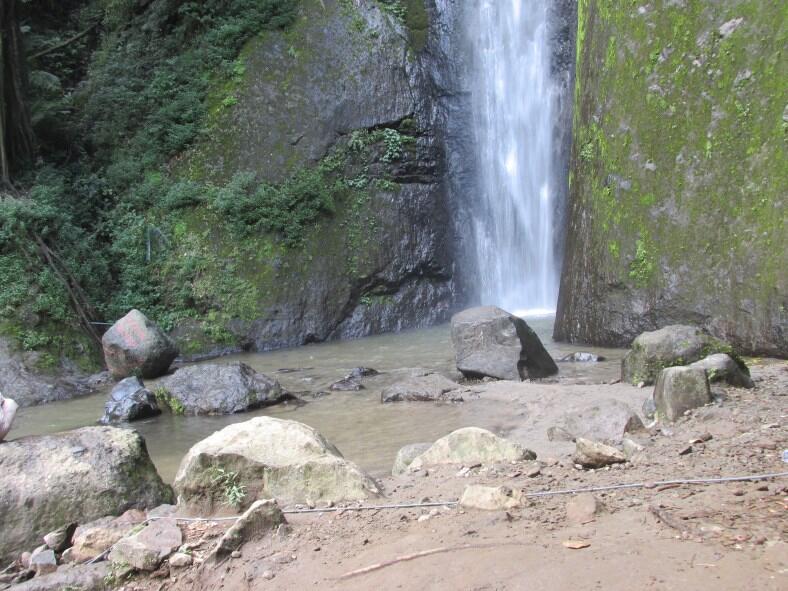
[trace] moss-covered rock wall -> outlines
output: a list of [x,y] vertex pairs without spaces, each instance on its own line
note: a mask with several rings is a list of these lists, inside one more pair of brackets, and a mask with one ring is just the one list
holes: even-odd
[[785,3],[775,0],[722,0],[708,3],[690,0],[654,0],[646,3],[617,0],[580,0],[578,17],[577,66],[568,235],[555,333],[558,339],[624,346],[642,331],[673,323],[691,323],[704,326],[748,353],[788,356],[788,234],[786,227],[788,98],[786,94],[788,21]]

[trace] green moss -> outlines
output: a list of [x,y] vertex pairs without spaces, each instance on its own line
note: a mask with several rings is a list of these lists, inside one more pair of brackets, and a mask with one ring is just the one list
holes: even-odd
[[176,415],[181,415],[185,414],[185,408],[181,402],[181,401],[176,398],[164,387],[159,387],[154,390],[154,394],[158,403],[165,408],[169,408],[172,413]]
[[[589,245],[607,272],[626,284],[654,295],[665,286],[662,269],[683,269],[681,290],[690,301],[710,289],[729,294],[733,314],[739,293],[746,293],[765,307],[774,305],[775,295],[785,289],[788,243],[785,215],[774,215],[784,209],[788,170],[782,82],[788,74],[783,54],[787,39],[784,4],[774,1],[740,0],[728,3],[689,3],[681,7],[666,1],[657,1],[641,12],[636,4],[614,0],[582,0],[579,9],[574,154],[571,192],[591,213]],[[739,27],[723,38],[719,26],[736,18],[743,19]],[[744,282],[731,280],[744,269]],[[627,188],[619,186],[617,179],[626,180]]]

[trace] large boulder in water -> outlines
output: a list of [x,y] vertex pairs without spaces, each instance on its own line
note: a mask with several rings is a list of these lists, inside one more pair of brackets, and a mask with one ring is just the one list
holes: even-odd
[[512,380],[539,379],[558,373],[558,367],[535,333],[524,320],[493,306],[485,306],[468,309],[453,316],[451,322],[451,332],[457,367],[466,377],[477,378],[489,376],[494,378]]
[[116,322],[102,337],[103,353],[108,368],[115,379],[121,379],[134,375],[144,378],[155,378],[165,374],[178,354],[178,349],[162,329],[137,310],[131,310],[128,314]]
[[221,415],[242,412],[281,401],[285,394],[278,381],[256,371],[244,363],[237,362],[226,364],[200,364],[178,369],[173,375],[165,377],[157,383],[157,392],[176,412],[193,415]]
[[236,501],[239,508],[246,508],[256,500],[275,498],[283,504],[324,501],[359,500],[379,495],[377,484],[357,466],[345,459],[339,451],[314,429],[301,423],[267,417],[257,417],[248,421],[228,426],[193,446],[182,461],[174,482],[179,503],[194,511],[211,513]]
[[534,452],[524,448],[520,444],[498,436],[491,432],[480,428],[469,427],[457,430],[438,440],[423,453],[415,458],[410,464],[409,470],[414,471],[430,465],[448,464],[499,463],[515,461],[533,460],[537,457]]
[[137,377],[129,377],[119,382],[113,389],[108,400],[105,405],[105,412],[99,423],[107,424],[125,421],[134,421],[152,417],[162,413],[154,396]]
[[130,508],[154,507],[172,500],[172,490],[162,481],[149,457],[143,438],[135,431],[110,427],[88,427],[52,435],[20,438],[0,445],[0,472],[2,479],[0,490],[0,522],[2,529],[0,540],[0,560],[4,563],[21,550],[36,546],[47,533],[74,522],[84,523],[109,515],[118,515]]
[[707,376],[703,369],[688,367],[673,367],[663,370],[660,374],[653,393],[657,417],[662,420],[673,421],[677,420],[688,410],[700,407],[713,401]]
[[[630,350],[622,361],[622,380],[636,385],[640,383],[647,385],[654,384],[658,375],[664,368],[685,365],[699,360],[713,353],[724,352],[731,352],[731,346],[716,339],[698,327],[682,325],[671,325],[655,331],[644,332],[635,339]],[[741,362],[742,370],[746,372],[746,366]]]

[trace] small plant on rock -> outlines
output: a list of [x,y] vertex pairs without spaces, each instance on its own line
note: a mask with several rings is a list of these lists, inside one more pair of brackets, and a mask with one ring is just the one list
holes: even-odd
[[238,509],[246,497],[247,493],[246,487],[240,484],[238,480],[239,476],[237,472],[230,471],[220,467],[213,467],[211,471],[211,482],[215,485],[222,489],[225,499],[226,504]]

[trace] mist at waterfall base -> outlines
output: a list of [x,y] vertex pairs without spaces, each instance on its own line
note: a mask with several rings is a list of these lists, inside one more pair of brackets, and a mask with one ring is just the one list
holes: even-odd
[[554,312],[558,296],[559,268],[555,246],[556,192],[553,186],[554,128],[553,103],[557,90],[551,79],[549,30],[547,0],[479,0],[469,14],[468,30],[473,54],[472,76],[473,106],[481,190],[474,212],[474,238],[482,304],[496,305],[520,316],[546,315]]

